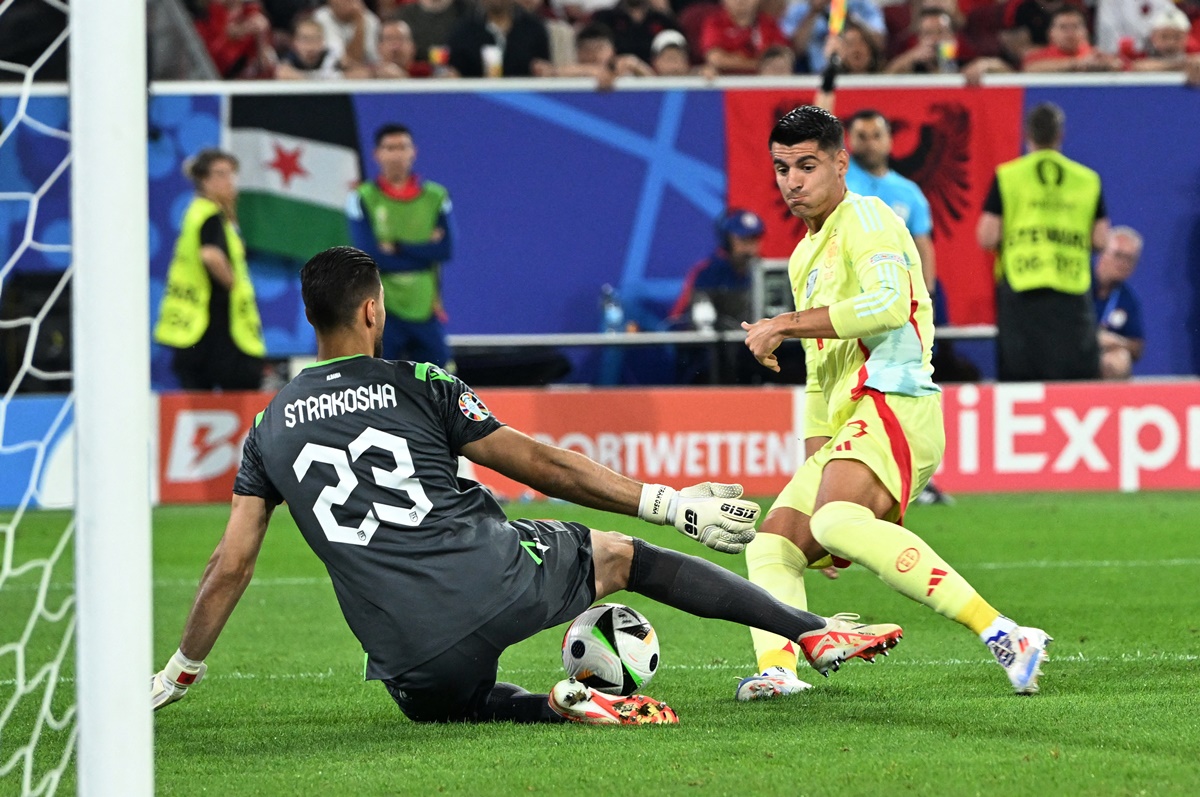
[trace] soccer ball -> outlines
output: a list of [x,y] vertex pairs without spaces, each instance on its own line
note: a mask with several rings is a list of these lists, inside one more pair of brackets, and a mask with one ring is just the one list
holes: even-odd
[[646,618],[632,608],[618,604],[601,604],[590,608],[576,618],[567,629],[562,646],[562,660],[568,674],[587,686],[609,695],[628,696],[643,688],[651,680],[659,665],[659,645],[656,633]]

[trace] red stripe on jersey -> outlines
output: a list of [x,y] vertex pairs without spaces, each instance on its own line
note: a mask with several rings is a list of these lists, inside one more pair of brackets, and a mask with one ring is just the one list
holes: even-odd
[[867,388],[866,392],[870,395],[874,402],[876,410],[882,420],[889,443],[900,473],[901,486],[899,523],[902,525],[909,501],[912,484],[912,457],[910,448],[902,427],[892,409],[886,402],[886,395],[874,389]]
[[913,296],[913,288],[910,276],[910,313],[909,322],[912,326],[923,349],[923,342],[920,330],[915,316],[918,306],[918,302]]
[[[859,371],[857,384],[852,390],[850,395],[851,399],[857,401],[863,396],[865,389],[865,383],[869,375],[865,361]],[[870,351],[859,338],[857,344],[865,360],[869,359]]]

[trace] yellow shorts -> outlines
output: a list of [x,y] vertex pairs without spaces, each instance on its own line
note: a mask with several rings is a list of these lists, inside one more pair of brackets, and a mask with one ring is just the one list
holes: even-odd
[[771,507],[790,507],[811,517],[825,465],[832,459],[850,459],[862,462],[873,472],[896,500],[897,505],[886,519],[900,522],[910,501],[921,492],[940,463],[945,449],[945,441],[940,394],[915,397],[883,393],[868,389],[860,399],[852,403],[841,414],[845,418],[832,439],[803,463]]

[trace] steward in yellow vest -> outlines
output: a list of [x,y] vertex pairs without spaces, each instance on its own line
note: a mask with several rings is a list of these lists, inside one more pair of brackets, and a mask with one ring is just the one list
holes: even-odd
[[242,241],[233,221],[237,192],[236,180],[237,164],[235,156],[215,150],[203,150],[188,164],[187,171],[197,188],[197,194],[185,213],[167,280],[154,337],[157,342],[174,348],[173,369],[185,390],[255,390],[260,388],[265,350],[260,319]]
[[980,245],[996,252],[998,378],[1002,381],[1043,381],[1097,378],[1099,365],[1096,321],[1090,295],[1092,250],[1103,246],[1109,226],[1098,173],[1060,154],[1064,117],[1059,107],[1046,102],[1033,110],[1025,122],[1029,154],[999,166],[978,227]]

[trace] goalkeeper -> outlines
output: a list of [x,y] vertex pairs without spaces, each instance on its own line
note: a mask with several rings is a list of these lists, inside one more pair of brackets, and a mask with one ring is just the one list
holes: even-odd
[[286,385],[257,418],[246,439],[226,531],[205,569],[177,651],[150,684],[155,709],[182,698],[205,675],[204,661],[248,583],[273,509],[285,501],[298,527],[330,575],[345,618],[366,652],[366,678],[381,680],[404,713],[414,721],[562,721],[621,724],[675,721],[671,709],[646,697],[608,698],[568,679],[540,696],[496,681],[498,659],[506,647],[576,616],[594,601],[624,588],[696,615],[728,620],[770,631],[798,643],[818,670],[828,670],[850,656],[869,658],[897,643],[899,626],[857,626],[844,617],[825,619],[785,605],[723,567],[616,533],[595,531],[574,522],[509,520],[482,485],[457,477],[458,454],[554,497],[667,525],[718,551],[738,553],[753,537],[759,506],[740,499],[741,487],[706,483],[679,491],[626,478],[576,453],[544,444],[499,423],[466,384],[433,365],[378,360],[385,317],[382,286],[376,262],[358,249],[339,247],[315,255],[300,272],[307,317],[316,330],[319,360]]

